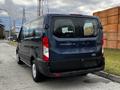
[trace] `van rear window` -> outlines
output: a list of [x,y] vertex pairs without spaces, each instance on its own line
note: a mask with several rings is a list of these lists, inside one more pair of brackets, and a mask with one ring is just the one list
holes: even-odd
[[70,17],[54,17],[53,22],[54,20],[53,27],[53,33],[56,37],[63,38],[72,38],[87,37],[95,37],[97,35],[98,29],[98,21],[96,19],[90,18],[80,18],[76,17],[78,18]]

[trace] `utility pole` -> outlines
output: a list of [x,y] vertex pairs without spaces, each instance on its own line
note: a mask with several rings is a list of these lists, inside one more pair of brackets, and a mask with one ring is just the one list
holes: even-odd
[[39,17],[41,14],[41,0],[38,0],[38,13],[37,11]]
[[25,13],[26,13],[25,8],[23,8],[23,12],[22,21],[22,25],[26,22],[26,18]]
[[13,20],[13,29],[11,31],[12,34],[15,34],[16,32],[16,20]]
[[43,15],[43,4],[44,0],[38,0],[38,13],[37,11],[38,15],[39,16]]
[[37,11],[38,15],[38,16],[42,16],[44,13],[44,7],[46,7],[48,15],[49,13],[49,6],[48,2],[49,4],[48,0],[38,0],[38,13]]

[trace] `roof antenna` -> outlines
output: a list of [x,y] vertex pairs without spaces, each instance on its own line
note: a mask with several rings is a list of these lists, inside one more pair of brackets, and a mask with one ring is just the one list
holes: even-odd
[[25,8],[23,8],[23,12],[22,21],[22,27],[23,25],[26,21],[26,19],[25,12],[26,12]]

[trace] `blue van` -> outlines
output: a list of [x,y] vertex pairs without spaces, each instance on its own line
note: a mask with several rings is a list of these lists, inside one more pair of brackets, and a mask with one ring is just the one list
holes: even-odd
[[103,52],[103,33],[101,24],[98,18],[97,17],[81,15],[77,15],[55,14],[46,14],[48,15],[38,17],[38,18],[22,26],[17,40],[18,44],[16,51],[17,61],[18,64],[22,64],[24,63],[30,67],[31,67],[32,71],[32,76],[34,81],[37,82],[43,81],[46,77],[61,77],[77,75],[86,75],[86,74],[98,71],[103,70],[105,64]]

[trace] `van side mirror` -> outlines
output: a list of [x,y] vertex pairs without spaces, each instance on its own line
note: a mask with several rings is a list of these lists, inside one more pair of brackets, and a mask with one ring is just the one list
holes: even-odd
[[49,27],[48,23],[47,25],[46,23],[44,26],[44,29],[48,29]]
[[22,35],[22,31],[23,27],[21,27],[19,35],[17,37],[16,41],[19,42],[22,40],[23,36]]

